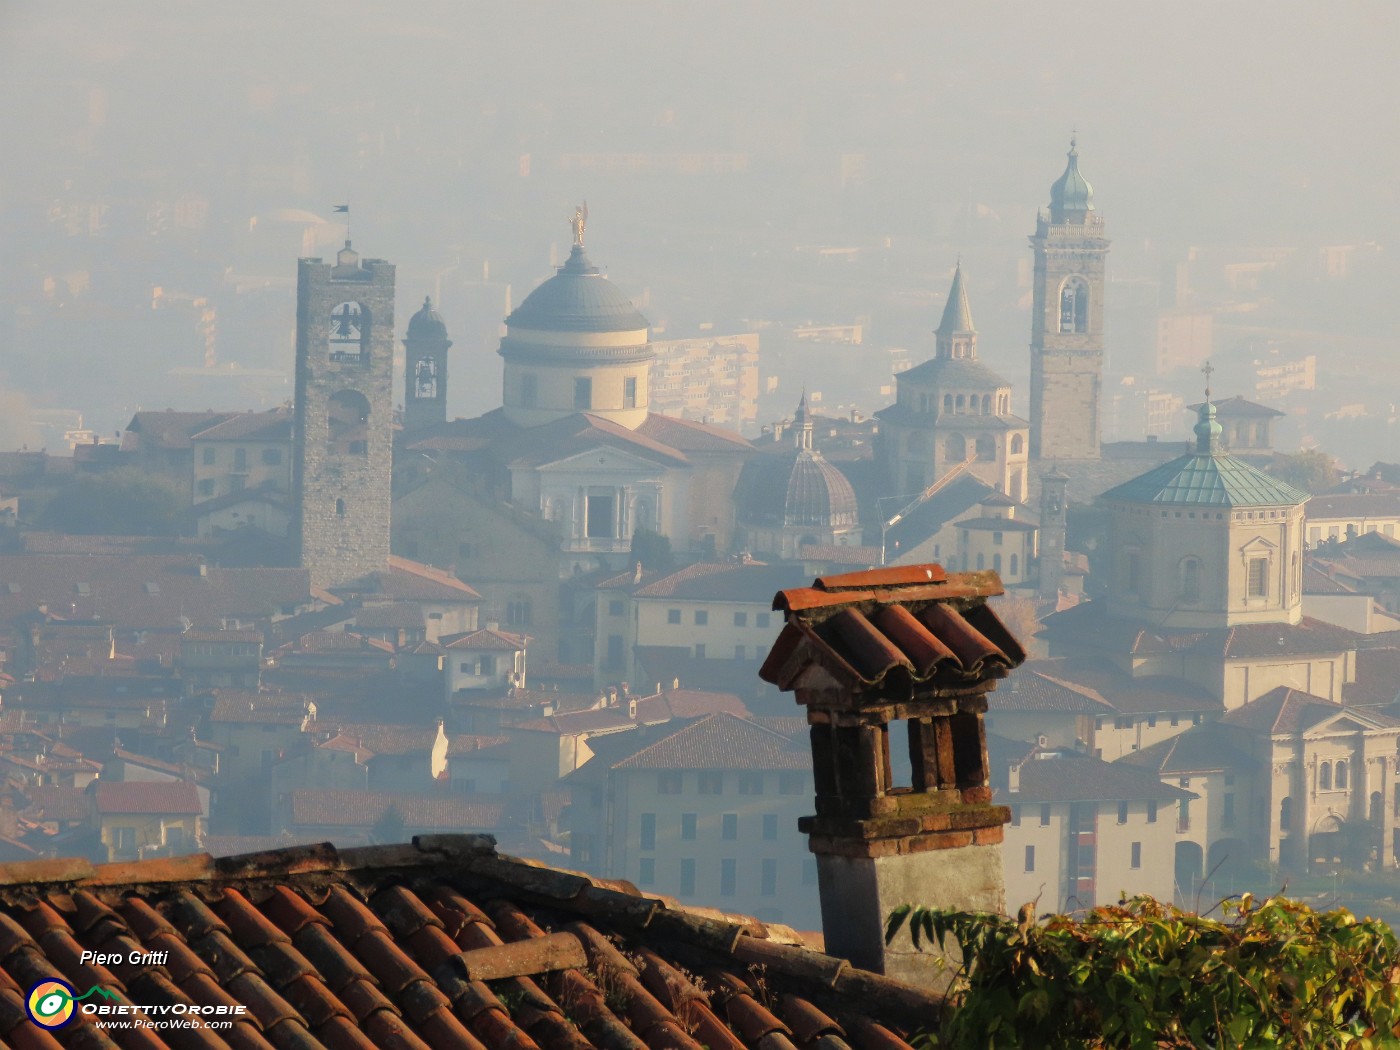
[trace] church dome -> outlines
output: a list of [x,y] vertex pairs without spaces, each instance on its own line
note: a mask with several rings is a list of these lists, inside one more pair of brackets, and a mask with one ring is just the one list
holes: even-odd
[[740,480],[738,499],[739,518],[747,524],[774,527],[795,526],[822,528],[840,528],[858,525],[858,506],[853,488],[844,475],[817,452],[802,447],[783,454],[762,457],[746,466]]
[[974,358],[936,357],[896,375],[897,383],[911,382],[936,388],[940,390],[959,391],[993,392],[1009,388],[1009,382],[993,370]]
[[422,308],[410,318],[407,328],[407,339],[445,339],[447,335],[446,325],[441,315],[434,309],[430,297],[425,297]]
[[1079,171],[1076,141],[1072,139],[1066,170],[1051,187],[1051,203],[1052,221],[1061,222],[1065,212],[1085,212],[1093,209],[1092,199],[1093,195],[1092,187]]
[[575,244],[567,261],[556,273],[527,296],[517,309],[506,318],[506,324],[513,328],[557,332],[588,333],[630,332],[649,328],[649,322],[634,306],[628,296],[611,283],[589,259],[582,245]]

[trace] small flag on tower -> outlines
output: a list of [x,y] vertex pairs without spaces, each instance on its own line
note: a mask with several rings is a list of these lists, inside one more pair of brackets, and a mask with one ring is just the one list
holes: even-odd
[[346,204],[333,205],[333,213],[349,213],[349,205]]

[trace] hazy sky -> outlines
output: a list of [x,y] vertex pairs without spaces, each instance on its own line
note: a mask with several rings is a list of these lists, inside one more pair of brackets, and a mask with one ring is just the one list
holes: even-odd
[[[0,369],[44,406],[62,399],[52,377],[37,379],[32,299],[46,275],[90,272],[89,301],[120,314],[123,302],[147,308],[151,285],[216,301],[220,359],[275,366],[287,347],[236,320],[225,271],[292,278],[300,233],[249,235],[249,219],[289,207],[326,215],[332,202],[352,202],[357,243],[400,264],[401,313],[455,263],[479,278],[482,262],[518,296],[548,273],[549,249],[566,243],[568,208],[586,197],[594,214],[589,245],[628,291],[649,292],[652,320],[817,314],[832,301],[781,255],[798,245],[906,243],[887,279],[942,295],[955,253],[969,252],[977,320],[1010,369],[1023,359],[1026,335],[1016,278],[1036,212],[1058,172],[1072,127],[1113,239],[1115,276],[1152,278],[1187,245],[1312,245],[1395,240],[1400,206],[1400,7],[1393,3],[668,3],[386,3],[0,0],[0,272],[6,276]],[[162,365],[136,315],[124,321],[94,319],[51,341],[100,365],[121,350],[138,371]],[[935,301],[928,317],[867,310],[873,330],[901,343],[937,320]],[[151,233],[161,208],[191,196],[208,202],[199,228]],[[75,240],[53,213],[101,201],[106,228]],[[583,153],[673,158],[648,172],[588,169]],[[683,170],[677,155],[742,154],[742,175]],[[485,370],[496,364],[465,305],[448,323],[471,340]],[[199,365],[201,346],[173,348],[179,364]],[[139,394],[124,389],[106,417],[127,411]],[[98,412],[91,390],[77,407]]]

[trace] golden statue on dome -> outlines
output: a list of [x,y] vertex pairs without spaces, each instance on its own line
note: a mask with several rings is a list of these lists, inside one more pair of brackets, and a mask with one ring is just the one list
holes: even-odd
[[573,244],[581,248],[584,243],[584,236],[588,215],[586,200],[575,211],[569,222],[573,232]]

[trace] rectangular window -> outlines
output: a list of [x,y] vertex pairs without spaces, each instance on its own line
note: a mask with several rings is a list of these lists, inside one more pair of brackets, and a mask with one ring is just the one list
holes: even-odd
[[638,882],[640,886],[647,887],[655,885],[655,860],[652,858],[641,858],[639,862],[639,871]]
[[1222,799],[1223,806],[1222,811],[1222,826],[1228,828],[1233,828],[1235,821],[1235,795],[1232,793],[1225,793]]
[[640,849],[649,851],[655,849],[656,813],[643,813],[640,817]]
[[698,774],[698,790],[700,794],[713,795],[722,795],[723,781],[723,773],[716,771],[703,771]]
[[1248,567],[1248,596],[1252,598],[1268,598],[1268,563],[1266,558],[1254,558],[1249,560]]
[[216,451],[213,447],[205,446],[202,451],[202,461],[204,465],[213,465],[216,461]]
[[1178,817],[1177,828],[1178,832],[1185,832],[1190,830],[1191,823],[1190,818],[1190,799],[1181,799],[1178,804]]
[[1155,823],[1157,820],[1157,800],[1149,800],[1147,803],[1147,823]]
[[1003,533],[999,531],[993,531],[992,536],[994,545],[1003,545]]
[[762,629],[769,628],[771,613],[759,613],[755,615],[755,626]]
[[234,451],[234,470],[244,470],[247,466],[247,448],[237,447]]
[[667,795],[682,794],[682,773],[678,771],[660,771],[658,775],[658,794]]
[[768,813],[762,815],[762,836],[764,840],[773,841],[778,838],[778,818],[776,814]]
[[734,658],[737,660],[744,660],[746,657],[746,647],[742,645],[737,645],[735,648]]
[[636,377],[626,377],[624,380],[623,403],[623,408],[633,408],[637,407],[637,396],[638,382]]
[[804,793],[805,775],[799,772],[786,772],[779,775],[779,793],[786,795],[799,795]]
[[166,845],[172,850],[183,850],[185,842],[185,829],[181,826],[174,826],[165,828],[165,833]]
[[722,832],[721,837],[725,840],[737,840],[738,836],[738,814],[722,814]]
[[1157,719],[1155,715],[1149,715],[1147,720],[1147,724],[1149,728],[1156,728]]
[[586,499],[586,537],[591,538],[614,538],[615,532],[614,495],[609,494],[588,495]]
[[1128,819],[1128,812],[1129,804],[1125,800],[1118,803],[1117,824],[1126,824]]
[[1130,867],[1134,869],[1141,868],[1141,842],[1133,842],[1131,845]]
[[1051,807],[1049,803],[1040,805],[1040,827],[1049,826],[1051,814]]
[[1017,805],[1010,806],[1011,816],[1010,823],[1012,827],[1020,827],[1021,821],[1021,807]]
[[695,891],[695,869],[696,863],[693,858],[682,858],[680,862],[680,895],[693,895]]
[[747,613],[743,612],[735,612],[733,615],[733,624],[737,627],[743,627],[747,626]]
[[694,622],[696,626],[704,626],[708,625],[708,611],[698,610],[694,614]]
[[199,481],[197,485],[198,494],[204,496],[210,496],[214,494],[215,488],[215,481],[211,478],[206,478]]
[[617,670],[621,668],[623,663],[624,642],[620,635],[609,635],[607,641],[607,652],[605,660],[605,669],[612,670]]
[[704,643],[697,643],[694,647],[694,656],[702,659],[706,657],[706,647]]
[[732,858],[725,858],[721,860],[720,896],[734,896],[737,888],[737,861]]
[[776,859],[763,859],[761,867],[761,882],[760,893],[764,896],[775,896],[777,892],[777,871],[778,863]]
[[681,816],[681,832],[680,837],[684,840],[695,840],[697,837],[697,815],[693,813],[683,813]]
[[590,378],[575,378],[574,385],[574,409],[579,410],[592,410],[592,386]]
[[680,625],[682,618],[682,614],[680,609],[669,609],[667,612],[667,623],[673,625]]
[[763,793],[763,773],[741,772],[739,776],[738,785],[738,793],[742,795],[759,795]]
[[1027,872],[1034,872],[1035,868],[1035,847],[1032,845],[1025,846],[1024,869]]

